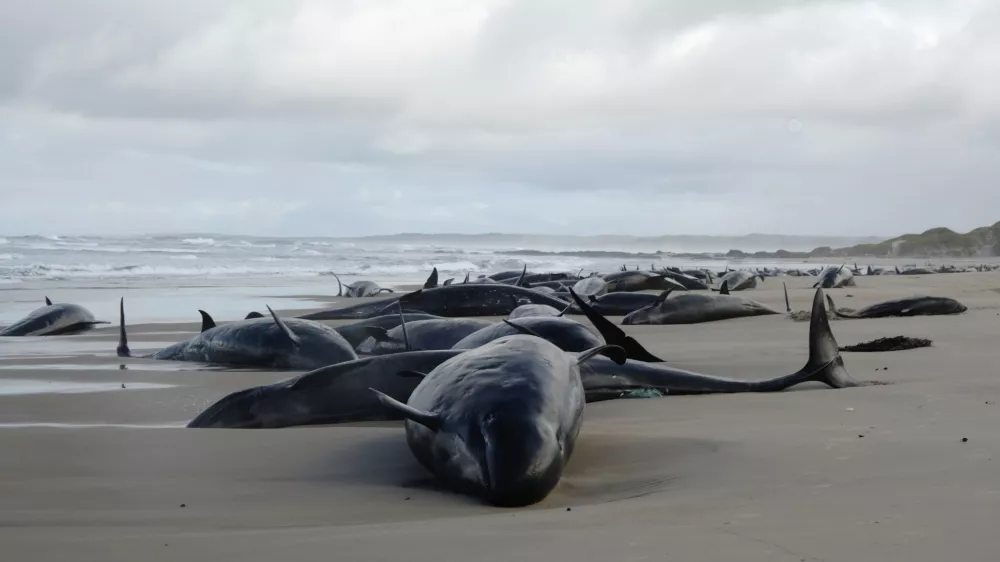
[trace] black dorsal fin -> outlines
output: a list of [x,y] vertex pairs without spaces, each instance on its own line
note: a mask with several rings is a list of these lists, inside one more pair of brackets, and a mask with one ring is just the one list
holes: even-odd
[[661,292],[651,306],[657,306],[663,303],[673,291],[675,289],[671,287]]
[[397,302],[399,310],[400,326],[403,338],[403,341],[406,351],[412,351],[411,345],[408,336],[404,311],[401,303]]
[[124,301],[123,296],[120,301],[120,326],[119,343],[117,349],[117,353],[118,357],[130,357],[131,355],[128,345],[125,324]]
[[463,284],[465,284],[469,283],[470,277],[470,272],[467,271],[464,279]]
[[217,326],[213,318],[205,310],[198,310],[202,318],[201,332],[204,332]]
[[264,315],[256,311],[252,311],[246,315],[245,320],[258,318],[262,318],[265,316]]
[[728,280],[724,280],[719,290],[720,295],[729,295],[730,293],[728,282]]
[[628,357],[642,362],[663,362],[663,360],[650,353],[641,344],[586,303],[570,287],[569,291],[578,308],[595,327],[607,343],[619,346],[625,350]]
[[432,412],[422,411],[402,403],[395,399],[373,388],[369,388],[376,396],[379,401],[383,406],[396,412],[406,419],[413,421],[422,425],[433,431],[437,431],[441,425],[441,419],[439,415]]
[[299,337],[285,324],[271,308],[267,304],[267,308],[279,329],[293,344],[297,346],[301,344]]
[[431,273],[423,286],[424,289],[432,289],[438,287],[438,271],[436,267],[434,267]]
[[523,286],[524,281],[526,274],[527,269],[526,262],[523,267],[522,271],[520,275],[514,284],[516,286]]
[[331,272],[334,276],[337,281],[338,285],[338,297],[342,297],[343,295],[343,287],[341,282],[339,278],[335,272]]
[[388,331],[384,328],[376,326],[364,326],[364,332],[370,337],[379,342],[388,342],[399,343],[388,335]]
[[46,295],[45,300],[45,302],[47,306],[51,306],[53,304],[51,300]]

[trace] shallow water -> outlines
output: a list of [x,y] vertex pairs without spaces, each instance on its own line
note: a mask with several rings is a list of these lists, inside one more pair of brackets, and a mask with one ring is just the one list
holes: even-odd
[[25,379],[0,379],[0,396],[12,396],[46,394],[75,394],[100,392],[146,390],[171,388],[177,385],[140,382],[111,382],[107,381],[95,382],[71,381],[52,381]]

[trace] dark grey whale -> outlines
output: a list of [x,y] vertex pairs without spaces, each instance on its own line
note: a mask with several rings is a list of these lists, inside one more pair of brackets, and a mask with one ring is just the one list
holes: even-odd
[[284,381],[234,392],[217,401],[188,423],[188,428],[232,428],[255,429],[402,419],[399,415],[383,407],[368,387],[374,387],[403,403],[407,400],[415,387],[420,383],[420,377],[398,376],[402,372],[429,372],[445,361],[461,353],[457,351],[415,351],[375,357],[368,357],[324,367]]
[[400,324],[388,330],[378,327],[368,327],[370,337],[357,346],[356,351],[364,355],[382,355],[406,351],[437,350],[451,349],[458,342],[469,335],[492,325],[494,322],[472,318],[437,318],[422,320]]
[[334,272],[334,276],[338,283],[338,297],[359,298],[376,296],[384,292],[392,293],[393,289],[384,288],[380,287],[377,283],[365,280],[359,281],[346,285],[346,295],[344,291],[345,286],[341,282],[338,276]]
[[[315,322],[292,318],[282,320],[268,307],[272,317],[238,321],[211,328],[191,338],[142,357],[159,360],[194,361],[227,365],[287,369],[314,369],[358,358],[351,345],[332,328]],[[120,305],[120,331],[117,351],[118,357],[132,357],[128,344],[125,325],[124,304],[122,299]]]
[[470,283],[417,291],[403,295],[399,298],[399,302],[405,309],[422,311],[444,317],[487,316],[505,316],[522,304],[544,304],[559,309],[564,308],[568,303],[551,296],[546,295],[533,290],[506,284],[474,284]]
[[49,298],[45,297],[46,305],[31,312],[27,316],[0,330],[0,336],[47,336],[75,334],[89,330],[98,325],[111,323],[107,321],[97,321],[91,312],[79,305],[67,303],[61,303],[53,304]]
[[647,363],[630,360],[623,365],[616,365],[601,357],[595,357],[581,370],[589,401],[598,401],[603,390],[607,399],[617,398],[630,391],[638,389],[657,390],[671,395],[749,392],[773,392],[806,382],[821,382],[833,388],[844,388],[857,386],[861,384],[850,376],[843,363],[836,340],[830,328],[829,320],[824,306],[822,289],[817,289],[813,302],[809,333],[809,358],[805,366],[797,372],[762,380],[735,379],[702,374],[671,367],[663,363]]
[[374,327],[386,330],[391,330],[399,326],[403,319],[408,323],[424,320],[432,320],[440,317],[423,313],[404,313],[402,320],[398,313],[389,313],[364,319],[348,324],[332,328],[339,333],[355,349],[372,335],[370,328]]
[[819,280],[812,286],[826,289],[833,288],[839,288],[851,286],[856,286],[853,270],[845,267],[845,265],[838,266],[831,266],[824,269],[819,276]]
[[579,365],[603,349],[598,348],[575,358],[545,340],[533,336],[515,335],[505,337],[447,360],[425,376],[405,404],[373,388],[374,392],[386,407],[404,416],[407,442],[416,459],[441,481],[455,491],[477,496],[496,506],[524,506],[539,502],[558,484],[567,461],[571,456],[582,421],[585,399]]
[[[622,321],[622,325],[657,324],[688,324],[722,320],[750,316],[777,314],[781,313],[758,302],[740,297],[723,293],[721,294],[683,294],[669,299],[664,295],[651,305],[628,314]],[[721,291],[725,291],[728,281],[724,281]]]
[[474,349],[506,336],[521,334],[533,335],[549,341],[565,352],[582,352],[605,344],[602,338],[586,326],[570,318],[546,316],[535,317],[525,317],[492,324],[468,335],[453,345],[451,349]]
[[945,297],[917,296],[887,301],[869,306],[855,312],[844,312],[837,310],[833,300],[828,294],[826,297],[831,311],[834,315],[845,318],[863,319],[868,318],[903,317],[930,315],[940,315],[959,314],[967,311],[967,307],[954,299]]

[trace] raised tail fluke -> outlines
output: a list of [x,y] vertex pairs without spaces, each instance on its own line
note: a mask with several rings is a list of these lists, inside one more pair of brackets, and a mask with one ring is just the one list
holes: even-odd
[[815,294],[811,314],[809,338],[809,360],[799,373],[811,373],[807,380],[821,382],[833,388],[843,388],[860,386],[859,382],[852,377],[845,367],[840,353],[838,344],[831,330],[824,301],[824,290],[820,287]]
[[131,353],[128,346],[125,324],[124,301],[123,296],[120,301],[120,326],[119,343],[116,351],[118,357],[131,357]]

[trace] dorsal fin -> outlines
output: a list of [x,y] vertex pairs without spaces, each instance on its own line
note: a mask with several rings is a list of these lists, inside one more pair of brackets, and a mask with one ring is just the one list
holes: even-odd
[[377,326],[364,326],[363,331],[370,337],[379,342],[387,342],[398,343],[398,341],[393,339],[392,337],[388,335],[388,331],[384,328]]
[[504,318],[503,322],[516,330],[520,333],[525,335],[529,335],[544,339],[543,337],[529,328],[512,322]]
[[724,280],[719,290],[720,295],[729,295],[730,293],[728,282],[728,280]]
[[119,343],[116,351],[118,357],[130,357],[131,355],[128,345],[125,324],[124,301],[123,296],[120,301],[120,326]]
[[202,318],[201,332],[204,332],[217,326],[213,318],[205,310],[198,310]]
[[246,315],[245,320],[248,319],[262,318],[265,316],[264,315],[256,311],[252,311]]
[[556,316],[558,317],[562,317],[571,309],[572,309],[573,305],[574,304],[570,303]]
[[470,272],[467,271],[464,279],[463,284],[465,284],[469,283],[470,277]]
[[339,278],[335,272],[330,272],[333,274],[337,281],[338,285],[338,297],[342,297],[343,295],[343,287],[341,282]]
[[657,298],[652,304],[652,306],[657,306],[663,303],[672,292],[675,289],[671,287],[663,291],[659,294]]
[[587,317],[608,344],[616,345],[624,349],[628,357],[645,362],[663,362],[663,360],[650,353],[638,342],[586,303],[570,287],[569,291],[576,304],[577,308]]
[[379,288],[376,294],[379,294],[383,292],[392,293],[394,293],[394,290],[390,288]]
[[267,304],[267,308],[279,329],[293,344],[297,346],[301,344],[299,337],[285,324],[271,308]]
[[404,418],[420,424],[426,427],[432,431],[438,431],[441,425],[441,419],[439,415],[432,412],[422,411],[402,403],[387,395],[379,391],[369,387],[381,404],[385,407],[398,413]]
[[45,300],[46,305],[50,306],[53,304],[51,300],[46,295]]
[[524,280],[526,275],[526,271],[527,267],[525,262],[522,271],[520,275],[514,284],[516,286],[523,286]]
[[599,354],[605,355],[618,365],[622,365],[626,362],[627,358],[626,352],[621,346],[606,344],[588,350],[579,354],[577,360],[578,365],[583,363],[595,356]]
[[790,306],[790,302],[786,283],[783,282],[784,296],[786,304],[786,311],[790,313],[792,310]]
[[442,285],[444,286],[448,286],[451,285],[454,280],[454,278],[449,278],[444,281]]
[[590,303],[598,302],[598,298],[594,295],[593,294],[589,294],[588,296],[587,294],[588,300]]
[[405,315],[403,309],[402,304],[397,301],[399,312],[400,326],[402,333],[403,337],[403,341],[406,351],[412,351],[411,345],[408,336],[406,325]]
[[437,287],[438,283],[438,271],[436,267],[434,267],[431,273],[425,282],[423,286],[424,289],[432,289]]

